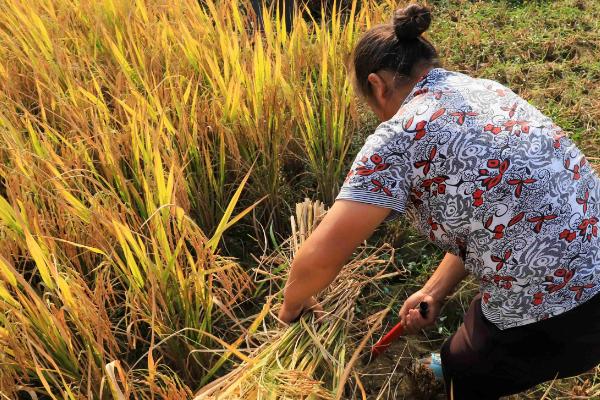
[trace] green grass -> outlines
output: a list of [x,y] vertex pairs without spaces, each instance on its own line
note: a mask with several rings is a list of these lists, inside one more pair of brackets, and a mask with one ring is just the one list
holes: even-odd
[[496,80],[508,86],[553,118],[555,122],[570,132],[577,142],[591,158],[600,156],[599,107],[600,81],[600,4],[594,1],[576,0],[556,1],[521,1],[435,2],[442,14],[438,16],[432,30],[432,36],[438,46],[446,65],[450,68],[478,76]]

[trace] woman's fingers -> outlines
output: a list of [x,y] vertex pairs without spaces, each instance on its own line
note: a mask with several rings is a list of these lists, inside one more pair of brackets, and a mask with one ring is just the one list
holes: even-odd
[[409,306],[408,302],[405,302],[401,309],[399,313],[400,320],[405,324],[406,323],[406,319],[408,315],[408,311],[410,310],[410,306]]
[[413,308],[413,309],[408,310],[406,317],[405,330],[409,333],[415,333],[427,325],[427,320],[422,317],[418,309]]
[[317,321],[321,320],[325,314],[323,308],[318,302],[314,296],[307,301],[306,308],[311,310],[315,315]]
[[407,311],[405,318],[404,326],[405,332],[409,333],[410,334],[414,333],[414,328],[413,319],[409,311]]
[[322,307],[314,297],[310,297],[304,304],[301,308],[294,308],[290,309],[284,301],[279,311],[278,316],[279,320],[284,324],[289,324],[293,322],[296,322],[305,311],[310,311],[314,313],[318,322],[325,314]]
[[403,306],[400,311],[399,313],[400,323],[401,321],[403,325],[406,326],[406,312],[404,306]]
[[399,312],[400,321],[404,323],[402,324],[406,324],[405,318],[406,319],[407,318],[409,310],[416,306],[419,302],[418,295],[414,294],[408,298],[404,303]]
[[290,309],[287,305],[286,303],[283,303],[278,313],[278,318],[280,322],[284,324],[288,324],[295,320],[302,312],[302,308],[297,309],[299,308]]
[[[407,334],[413,334],[426,327],[433,324],[437,318],[440,306],[430,295],[421,291],[417,291],[406,299],[399,312],[399,316]],[[420,303],[426,302],[428,307],[425,317],[421,314]]]

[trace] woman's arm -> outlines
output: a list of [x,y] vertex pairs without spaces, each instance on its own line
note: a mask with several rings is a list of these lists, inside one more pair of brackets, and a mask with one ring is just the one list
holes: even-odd
[[464,267],[464,264],[461,258],[451,253],[446,253],[445,257],[442,260],[437,268],[424,286],[422,290],[438,301],[443,301],[447,295],[449,295],[456,285],[465,278],[468,274]]
[[[414,333],[427,326],[434,324],[436,320],[445,297],[452,291],[454,287],[468,275],[461,258],[451,253],[447,253],[432,275],[423,287],[408,298],[404,303],[399,314],[406,333]],[[429,310],[427,318],[423,318],[418,311],[418,304],[422,301],[428,302]]]
[[375,229],[386,217],[390,213],[391,209],[354,201],[344,200],[337,200],[317,227],[302,245],[293,260],[289,277],[284,292],[284,301],[278,316],[282,321],[288,323],[294,320],[304,308],[312,307],[315,303],[313,297],[331,283],[338,274],[358,245],[370,237]]

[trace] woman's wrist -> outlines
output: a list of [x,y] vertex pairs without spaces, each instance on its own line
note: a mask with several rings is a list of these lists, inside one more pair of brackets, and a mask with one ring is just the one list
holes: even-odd
[[447,253],[436,270],[426,283],[423,286],[422,291],[433,298],[435,302],[443,303],[445,299],[452,291],[457,284],[467,275],[462,260],[457,256],[451,253]]
[[436,302],[440,304],[442,304],[448,294],[443,291],[438,287],[432,286],[426,284],[422,287],[421,292],[424,294],[429,296]]

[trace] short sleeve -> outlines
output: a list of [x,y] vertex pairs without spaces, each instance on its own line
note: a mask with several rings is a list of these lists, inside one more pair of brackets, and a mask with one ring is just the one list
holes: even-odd
[[393,119],[379,125],[373,134],[368,136],[363,146],[357,155],[340,189],[337,199],[346,199],[388,208],[393,211],[386,217],[385,221],[389,221],[404,215],[412,180],[412,167],[410,149],[413,140],[409,133],[405,132],[399,119]]

